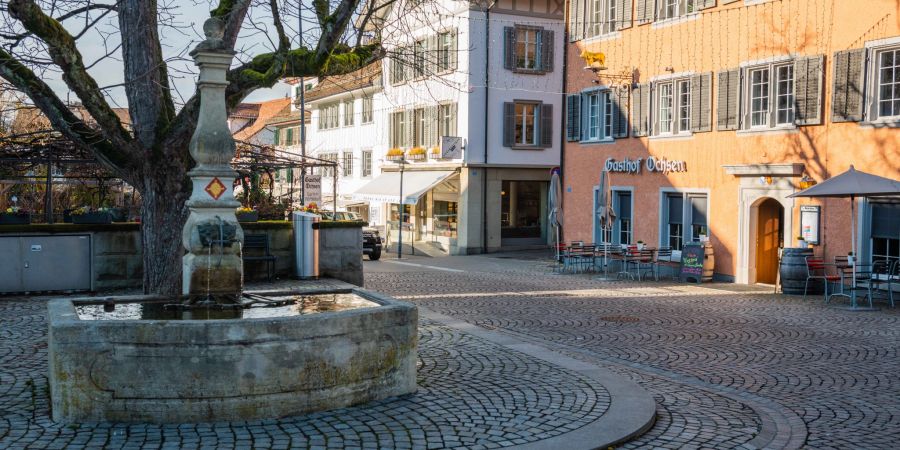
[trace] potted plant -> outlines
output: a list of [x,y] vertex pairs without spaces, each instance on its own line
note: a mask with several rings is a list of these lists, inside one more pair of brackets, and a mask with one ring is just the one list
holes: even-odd
[[404,153],[402,149],[398,148],[392,148],[387,151],[385,159],[389,161],[399,161],[403,159]]
[[636,244],[638,250],[643,250],[644,246],[644,242],[642,240],[638,240]]
[[251,208],[242,206],[236,210],[235,214],[238,222],[257,222],[259,218],[259,214],[258,211]]
[[852,252],[848,252],[848,262],[851,266],[855,264],[855,257],[853,252],[851,251]]
[[71,214],[73,224],[108,224],[112,222],[112,215],[109,209],[104,207],[94,209],[88,206],[82,206],[72,211]]
[[425,148],[421,147],[414,147],[408,152],[407,159],[415,161],[420,161],[425,160],[426,156],[426,152]]
[[0,213],[0,225],[15,225],[30,224],[31,218],[29,212],[17,206],[8,207],[3,213]]
[[802,236],[798,236],[797,239],[797,243],[799,248],[808,248],[808,244],[804,237]]
[[441,149],[438,147],[432,147],[430,151],[430,158],[434,160],[442,159],[441,153]]

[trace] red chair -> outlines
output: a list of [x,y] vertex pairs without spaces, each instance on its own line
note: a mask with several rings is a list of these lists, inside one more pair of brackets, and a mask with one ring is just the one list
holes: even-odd
[[810,280],[822,280],[824,284],[824,300],[827,302],[829,298],[828,293],[828,282],[836,283],[841,281],[841,277],[835,273],[828,273],[827,267],[833,267],[833,265],[825,263],[823,258],[811,256],[807,256],[806,258],[807,277],[804,289],[804,300],[806,297]]

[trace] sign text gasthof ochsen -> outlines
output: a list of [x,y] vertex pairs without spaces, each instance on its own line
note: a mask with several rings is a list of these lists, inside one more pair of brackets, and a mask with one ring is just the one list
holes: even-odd
[[318,204],[322,202],[322,191],[321,174],[306,174],[304,188],[304,196],[307,203],[313,202]]
[[643,158],[617,160],[610,158],[605,161],[605,169],[610,172],[617,172],[635,174],[640,174],[645,167],[648,172],[653,172],[667,174],[677,172],[687,172],[687,165],[685,161],[681,160],[669,160],[663,157],[662,158],[650,156],[645,159]]

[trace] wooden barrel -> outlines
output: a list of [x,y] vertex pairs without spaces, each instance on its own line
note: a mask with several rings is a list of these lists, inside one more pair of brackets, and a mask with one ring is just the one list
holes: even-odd
[[704,244],[704,254],[703,269],[702,276],[703,282],[708,282],[712,281],[714,273],[715,263],[713,248],[710,242],[706,241]]
[[[813,256],[813,248],[784,248],[780,266],[780,275],[782,290],[784,294],[803,295],[807,277],[806,257]],[[807,294],[822,294],[824,286],[820,280],[810,280]]]

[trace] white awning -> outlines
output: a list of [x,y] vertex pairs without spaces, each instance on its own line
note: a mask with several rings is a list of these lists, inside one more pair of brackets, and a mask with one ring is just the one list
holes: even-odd
[[[352,194],[353,199],[385,203],[400,203],[400,172],[385,172]],[[434,187],[455,174],[455,171],[404,171],[403,176],[403,204],[416,204],[419,198]]]

